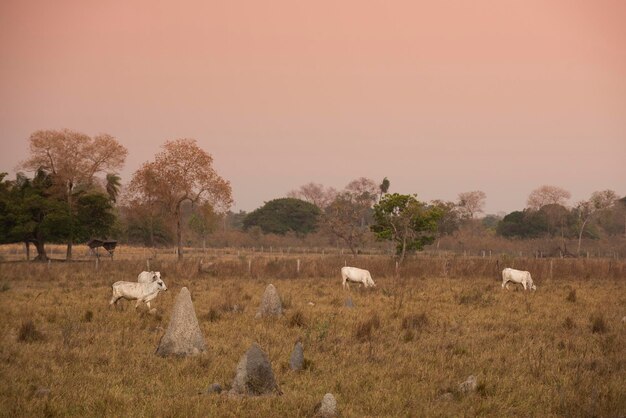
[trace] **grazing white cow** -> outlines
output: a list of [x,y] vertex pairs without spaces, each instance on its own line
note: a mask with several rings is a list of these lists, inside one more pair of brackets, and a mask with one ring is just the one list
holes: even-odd
[[341,268],[342,281],[342,285],[344,289],[349,288],[349,282],[358,283],[362,284],[366,287],[374,287],[376,286],[373,280],[372,280],[370,272],[367,270],[354,267],[346,267]]
[[157,280],[162,278],[161,277],[160,272],[149,271],[142,271],[138,276],[138,283],[150,283]]
[[533,283],[530,272],[526,271],[522,271],[509,268],[505,268],[502,272],[502,288],[508,288],[509,282],[520,284],[524,287],[524,290],[531,290],[531,289],[536,291],[536,287]]
[[137,300],[135,308],[139,307],[140,302],[145,302],[150,310],[150,302],[157,297],[159,291],[166,291],[167,287],[161,279],[157,279],[156,281],[148,283],[139,283],[123,281],[115,282],[112,286],[112,296],[110,301],[110,305],[114,304],[121,298],[129,300]]

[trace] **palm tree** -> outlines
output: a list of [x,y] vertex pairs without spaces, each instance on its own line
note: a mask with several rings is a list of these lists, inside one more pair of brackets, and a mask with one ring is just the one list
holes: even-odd
[[390,186],[390,182],[387,177],[385,177],[382,182],[379,186],[380,191],[379,200],[383,198],[381,197],[388,192]]
[[114,173],[108,173],[106,176],[106,190],[108,194],[111,201],[116,202],[120,190],[121,184],[121,180],[120,176]]

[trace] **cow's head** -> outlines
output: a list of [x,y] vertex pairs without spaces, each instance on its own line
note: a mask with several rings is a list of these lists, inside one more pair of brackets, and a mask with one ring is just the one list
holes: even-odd
[[165,284],[161,279],[158,279],[154,282],[158,284],[157,285],[159,290],[167,291],[167,288]]
[[153,281],[156,281],[161,279],[161,276],[159,271],[154,272],[154,271],[150,273],[152,273],[152,277]]

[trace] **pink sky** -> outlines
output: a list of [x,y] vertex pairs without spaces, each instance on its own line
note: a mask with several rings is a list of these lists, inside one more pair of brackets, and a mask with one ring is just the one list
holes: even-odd
[[104,132],[112,134],[130,150],[122,176],[126,182],[142,162],[151,159],[165,140],[191,136],[214,156],[217,171],[232,183],[236,209],[251,210],[310,181],[341,188],[354,178],[364,176],[379,181],[387,175],[393,192],[419,194],[417,198],[455,200],[459,192],[481,189],[487,194],[487,213],[523,209],[529,192],[545,183],[570,189],[573,202],[586,198],[594,191],[609,188],[626,195],[626,2],[622,0],[380,1],[108,1],[2,1],[0,5],[0,171],[14,172],[16,164],[27,157],[27,137],[37,129],[71,128],[92,135]]

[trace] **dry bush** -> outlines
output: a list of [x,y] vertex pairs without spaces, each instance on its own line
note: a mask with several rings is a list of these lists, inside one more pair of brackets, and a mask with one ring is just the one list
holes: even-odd
[[402,328],[406,330],[414,330],[419,331],[426,327],[429,323],[427,315],[424,312],[419,314],[413,314],[406,316],[402,319]]
[[590,317],[591,329],[592,333],[603,333],[607,332],[607,330],[608,326],[603,314],[599,313],[595,314]]
[[571,330],[571,329],[575,328],[575,323],[572,319],[572,318],[568,316],[568,317],[565,318],[563,322],[563,328],[567,330]]
[[38,331],[33,321],[31,320],[27,320],[22,322],[18,334],[18,339],[19,341],[28,343],[40,341],[44,339],[42,332]]
[[[221,316],[220,311],[212,307],[211,307],[206,314],[205,314],[200,318],[210,322],[215,322],[220,320]],[[223,312],[223,307],[221,309]]]
[[577,300],[576,289],[571,289],[566,298],[567,301],[570,302],[574,303]]
[[379,328],[380,328],[380,319],[379,314],[375,313],[368,316],[370,318],[357,324],[355,332],[355,338],[360,342],[372,341],[373,336],[373,332]]
[[297,310],[290,315],[288,321],[288,325],[291,327],[306,327],[307,325],[307,321],[305,315],[299,310]]

